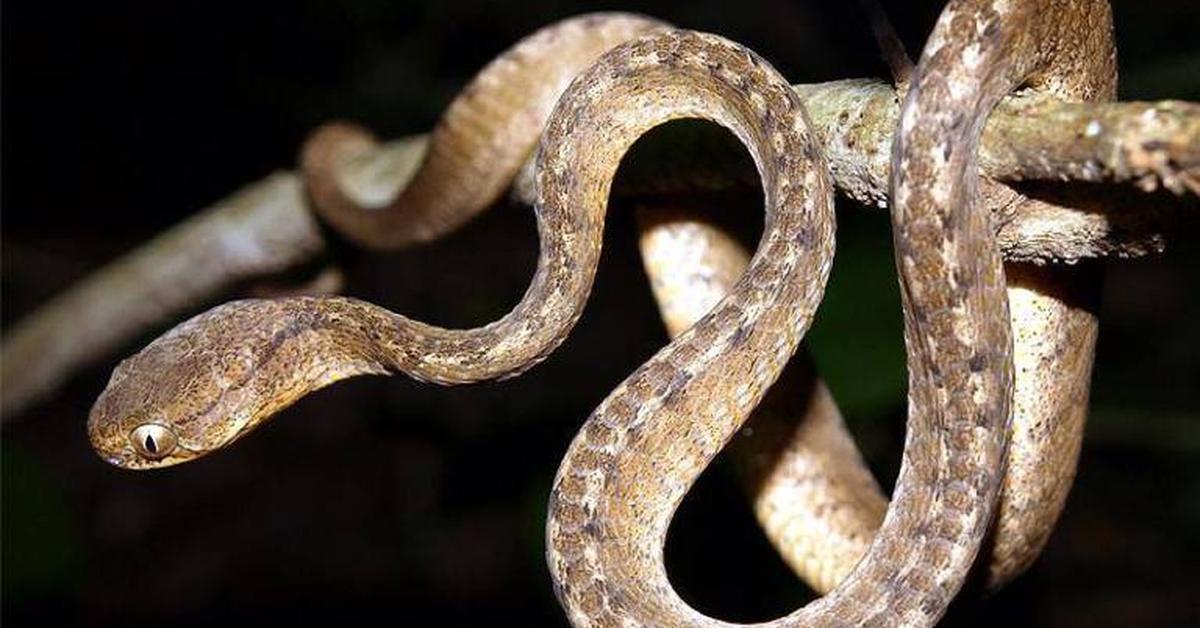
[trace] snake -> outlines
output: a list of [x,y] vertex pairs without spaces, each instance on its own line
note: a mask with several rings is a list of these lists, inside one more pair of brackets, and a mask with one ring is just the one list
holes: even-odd
[[[88,431],[93,446],[111,463],[132,468],[150,468],[182,463],[213,451],[260,425],[267,418],[309,392],[350,376],[402,372],[420,381],[457,384],[516,376],[545,358],[568,334],[590,289],[598,258],[602,220],[558,205],[546,206],[535,207],[540,245],[539,261],[529,288],[513,310],[497,321],[472,329],[446,329],[407,318],[361,300],[339,297],[303,297],[233,301],[212,309],[177,326],[116,367],[89,414]],[[605,49],[665,27],[662,23],[642,16],[597,14],[571,19],[528,37],[482,70],[438,124],[434,137],[466,137],[459,128],[478,129],[481,121],[497,115],[501,104],[509,107],[500,117],[527,121],[553,105],[553,93],[531,101],[502,88],[508,99],[476,97],[480,86],[516,86],[518,61],[535,57],[531,51],[553,49],[560,40],[575,43],[557,56],[559,81],[568,82]],[[415,206],[403,204],[417,193],[404,193],[394,206],[365,218],[348,218],[372,233],[395,233],[399,240],[430,234],[482,210],[515,177],[527,149],[498,133],[485,133],[483,138],[465,146],[450,140],[445,151],[432,147],[406,190],[420,187],[424,174],[464,160],[454,150],[478,156],[508,176],[483,178],[464,173],[445,181],[449,190],[470,189],[479,202],[465,206],[452,204],[456,196],[430,193]],[[328,179],[332,194],[338,194],[332,165],[353,156],[356,143],[344,141],[353,130],[336,124],[319,131],[302,151],[301,165],[309,172],[309,194],[323,200]],[[541,127],[535,119],[530,141],[535,143]],[[524,84],[528,90],[554,82]],[[384,214],[400,214],[400,219],[378,218]]]
[[[981,578],[984,589],[996,590],[1028,569],[1042,552],[1062,512],[1075,475],[1083,438],[1098,329],[1098,299],[1102,272],[1091,266],[1055,266],[1006,261],[1005,269],[1015,367],[1010,447],[993,531],[989,537]],[[754,412],[753,427],[733,438],[729,452],[747,487],[757,519],[785,562],[819,595],[832,590],[864,555],[887,509],[887,499],[859,452],[830,391],[805,357],[790,366]],[[645,269],[665,325],[671,336],[682,334],[722,299],[748,266],[749,255],[735,236],[684,207],[642,204],[640,247]],[[1026,91],[1022,98],[1050,97],[1062,102],[1107,100],[1115,97],[1115,69],[1111,63],[1092,63],[1070,81]],[[905,83],[913,70],[878,6],[872,13],[876,31],[898,84]],[[1096,34],[1096,59],[1113,59],[1111,13],[1101,9],[1086,19]]]
[[[1013,337],[1015,373],[1010,446],[998,509],[982,572],[982,585],[995,591],[1029,568],[1047,543],[1066,502],[1078,462],[1083,437],[1098,328],[1098,296],[1102,274],[1096,267],[1044,266],[1006,260],[1005,271]],[[831,393],[803,359],[768,394],[754,414],[754,428],[735,438],[730,452],[747,485],[758,520],[784,560],[818,593],[826,593],[839,583],[863,556],[887,509],[887,500],[856,448]],[[748,263],[748,255],[736,239],[715,224],[691,217],[687,211],[646,205],[640,252],[666,327],[672,336],[682,333],[725,296]],[[1090,48],[1101,62],[1089,64],[1069,80],[1027,89],[1021,98],[1051,97],[1064,103],[1113,99],[1116,83],[1111,14],[1103,5],[1085,19],[1095,36]],[[911,71],[897,41],[881,41],[881,49],[892,51],[889,60],[897,84],[904,84]]]
[[[1088,270],[1038,268],[1006,262],[1007,291],[1013,335],[1015,372],[1010,451],[983,580],[985,589],[996,590],[1030,568],[1046,544],[1066,502],[1080,453],[1098,324],[1095,307],[1097,273]],[[887,499],[855,444],[834,397],[807,357],[797,356],[755,410],[746,428],[733,438],[727,451],[745,486],[760,525],[785,562],[817,593],[826,593],[838,584],[863,556],[887,509]],[[750,255],[737,238],[715,222],[698,217],[696,207],[646,204],[638,208],[641,227],[639,243],[646,273],[666,327],[672,337],[685,332],[724,297],[748,265]]]
[[[936,24],[906,97],[892,157],[891,193],[894,241],[904,312],[909,371],[909,424],[901,469],[893,499],[866,554],[834,589],[819,600],[767,625],[932,625],[963,583],[992,519],[1005,461],[1013,382],[1012,337],[1002,264],[988,214],[981,210],[975,152],[986,115],[1004,95],[1023,84],[1061,77],[1089,57],[1064,51],[1096,51],[1090,25],[1100,3],[1060,2],[991,3],[967,0],[950,3]],[[663,546],[671,517],[690,485],[738,429],[780,369],[762,356],[791,348],[808,323],[812,312],[756,285],[763,244],[727,298],[624,382],[592,415],[570,447],[556,478],[547,528],[549,562],[559,598],[575,626],[659,625],[680,626],[728,626],[693,609],[673,590],[663,563]],[[731,393],[715,399],[702,393],[731,378],[738,381]],[[782,308],[783,330],[760,324],[774,316]],[[757,318],[751,330],[738,325]]]
[[[599,250],[597,231],[607,193],[605,175],[581,184],[578,167],[561,165],[553,176],[544,174],[547,162],[553,164],[555,132],[547,130],[539,173],[543,199],[538,205],[539,233],[542,237],[542,256],[529,292],[510,316],[479,330],[445,330],[424,325],[353,299],[299,299],[235,302],[182,325],[121,366],[94,409],[88,425],[94,445],[114,463],[137,468],[179,463],[223,446],[308,391],[351,375],[399,371],[430,381],[457,383],[514,375],[545,355],[563,336],[577,316],[555,314],[555,306],[586,293],[591,277],[578,260],[594,262]],[[712,80],[721,70],[698,64],[679,51],[693,45],[709,53],[724,51],[726,90],[770,73],[764,62],[722,40],[674,32],[655,43],[669,50],[652,54],[636,47],[619,48],[614,57],[629,56],[617,69],[630,73],[638,58],[700,80],[704,70]],[[820,285],[806,289],[807,304],[799,323],[778,321],[782,305],[725,309],[710,315],[706,321],[746,317],[730,337],[691,331],[668,355],[695,352],[696,337],[730,338],[746,345],[772,335],[749,323],[752,315],[791,329],[776,354],[788,353],[815,305]],[[371,233],[418,233],[420,238],[433,238],[462,221],[462,216],[417,229],[381,221],[371,227]],[[813,274],[812,265],[801,262],[790,245],[765,239],[759,258],[792,255],[793,272]],[[685,401],[683,390],[696,390],[693,371],[680,369],[660,395]],[[579,194],[591,202],[585,219],[557,215],[555,193],[559,202]],[[665,368],[658,356],[617,391],[626,391]],[[774,161],[756,153],[766,183],[773,170],[783,171],[793,163],[776,153]],[[636,111],[654,111],[667,88],[651,85]],[[607,81],[595,71],[577,82],[600,94]],[[689,101],[687,106],[668,115],[685,118],[714,105]],[[755,391],[769,383],[771,368],[754,363]],[[733,108],[718,123],[748,125],[744,109]],[[556,127],[561,137],[580,132],[578,109],[575,118]],[[559,484],[550,525],[553,530],[566,502]],[[598,171],[609,176],[624,149],[603,153],[610,161]],[[579,578],[560,578],[560,594],[570,610],[570,584]],[[794,120],[804,120],[797,102],[778,100]],[[762,263],[747,275],[761,278],[754,295],[765,299]],[[611,125],[591,145],[611,141]],[[828,254],[816,266],[819,275],[828,271]],[[814,234],[802,228],[803,240],[813,246]],[[628,144],[638,134],[622,126]],[[812,165],[804,177],[820,183]],[[733,359],[749,360],[745,345]],[[757,393],[741,390],[740,404]],[[765,276],[777,279],[783,271],[776,267]],[[566,250],[587,243],[578,256]],[[155,387],[148,390],[144,383],[153,373]],[[602,109],[601,98],[593,96],[593,108]],[[730,70],[749,63],[745,74]],[[247,329],[255,329],[251,338],[241,341]],[[287,370],[287,378],[266,378]],[[568,270],[588,276],[567,278]],[[812,147],[798,153],[818,154]],[[661,76],[663,85],[676,80]],[[389,209],[372,216],[392,215]],[[768,86],[778,78],[766,76]],[[779,122],[771,113],[767,122]],[[716,397],[710,389],[703,396]]]

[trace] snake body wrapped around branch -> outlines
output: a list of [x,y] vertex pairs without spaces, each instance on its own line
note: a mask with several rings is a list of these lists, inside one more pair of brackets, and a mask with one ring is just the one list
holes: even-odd
[[[894,500],[868,553],[843,582],[819,602],[775,623],[782,625],[836,624],[927,625],[935,621],[960,585],[989,524],[1004,457],[1012,378],[1011,345],[1003,275],[986,214],[977,210],[974,152],[986,114],[1002,95],[1024,80],[1043,80],[1073,63],[1053,50],[1090,48],[1081,24],[1096,23],[1086,5],[1012,8],[998,13],[985,3],[959,2],[946,10],[927,48],[903,114],[893,161],[893,194],[898,266],[904,295],[911,385],[909,437]],[[662,564],[662,546],[671,514],[689,484],[744,419],[745,407],[645,408],[638,386],[648,386],[635,375],[596,412],[573,445],[559,473],[549,529],[552,571],[574,587],[560,593],[576,625],[670,625],[716,625],[674,595]],[[686,341],[743,299],[727,299],[679,341]],[[704,416],[703,428],[691,428],[682,416]],[[1042,24],[1046,31],[1022,31],[1018,24]],[[577,588],[580,574],[588,575],[584,588]],[[961,54],[974,63],[958,64]],[[685,404],[689,396],[673,391]]]
[[[649,623],[707,623],[669,595],[661,565],[661,536],[682,491],[729,437],[791,355],[816,306],[832,252],[827,176],[795,93],[764,64],[747,52],[716,38],[673,31],[620,48],[578,82],[546,131],[540,164],[539,230],[543,249],[533,284],[520,305],[501,321],[474,331],[433,328],[351,298],[234,302],[185,323],[118,368],[88,423],[93,442],[113,463],[139,468],[182,462],[229,443],[308,391],[355,374],[399,372],[448,384],[510,376],[535,363],[555,347],[576,320],[594,273],[611,176],[626,146],[643,131],[669,118],[706,116],[732,128],[752,148],[769,198],[768,229],[755,262],[731,298],[627,381],[589,422],[560,473],[550,525],[552,570],[573,619],[582,624],[641,618]],[[918,355],[914,387],[944,378],[943,388],[975,387],[970,399],[946,399],[947,392],[915,391],[909,446],[923,457],[906,465],[896,497],[901,513],[885,521],[881,539],[846,585],[791,620],[884,621],[878,607],[849,607],[854,593],[888,573],[901,573],[903,586],[890,586],[888,620],[920,624],[937,618],[976,552],[1002,470],[1008,360],[1002,297],[997,253],[972,259],[952,251],[985,252],[993,229],[985,212],[932,208],[929,215],[968,231],[941,236],[927,224],[918,228],[901,256],[901,274],[934,305],[934,337],[950,339],[928,351],[950,351],[948,360]],[[329,214],[360,217],[329,220],[374,246],[439,237],[494,197],[522,161],[504,152],[495,178],[445,155],[442,175],[491,180],[484,193],[451,186],[458,194],[439,206],[437,190],[402,194],[398,205],[366,215],[352,207]],[[339,188],[322,187],[320,171],[370,147],[351,135],[312,143],[305,159],[318,207],[336,207]],[[940,539],[927,539],[898,569],[896,548],[905,534],[929,534],[930,521],[939,526]],[[647,20],[619,21],[606,45],[661,27]],[[940,404],[949,404],[952,418],[971,417],[972,427],[939,434],[933,426],[948,418]],[[489,115],[486,100],[447,115],[460,120]],[[969,140],[946,143],[973,174]],[[473,150],[486,156],[509,137],[499,133]],[[404,206],[408,197],[439,209],[424,215]],[[1003,38],[980,46],[991,54],[1017,45]],[[656,478],[664,452],[674,469]],[[935,235],[953,246],[926,246]],[[966,310],[960,318],[939,318],[957,308]],[[955,288],[947,291],[938,279],[949,278]],[[974,114],[981,126],[987,106]]]
[[[77,368],[113,353],[137,335],[186,312],[241,281],[252,280],[312,261],[326,249],[326,239],[313,213],[329,213],[328,206],[310,203],[299,175],[278,172],[235,193],[87,277],[8,329],[0,342],[0,421],[6,423],[21,416],[22,410],[60,385]],[[1022,93],[1014,95],[993,112],[984,133],[980,165],[988,175],[1001,181],[1072,180],[1095,182],[1133,182],[1150,190],[1161,186],[1178,194],[1200,193],[1200,105],[1172,100],[1155,103],[1080,103]],[[1095,257],[1129,257],[1161,252],[1170,236],[1170,219],[1189,199],[1171,200],[1165,196],[1086,194],[1058,198],[1044,194],[1038,198],[996,199],[989,207],[1001,216],[999,236],[1006,260],[1058,265]],[[886,207],[891,135],[899,110],[895,89],[870,79],[795,86],[820,132],[839,192],[866,205]],[[373,148],[363,130],[339,124],[342,137],[357,145],[350,157],[324,169],[338,178],[346,191],[331,190],[334,200],[348,196],[376,210],[403,189],[429,146],[429,136],[407,137]],[[535,62],[549,48],[554,64],[539,63],[543,71],[572,60],[577,37],[587,32],[580,21],[568,20],[556,35],[538,38],[549,46],[523,46],[524,57]],[[484,72],[492,79],[472,86],[471,93],[506,91],[507,79],[528,96],[545,95],[528,72],[509,75]],[[701,159],[702,176],[720,173],[722,165]],[[425,227],[454,224],[453,218],[421,218]],[[403,241],[418,242],[432,235],[396,234]],[[474,127],[486,131],[492,120],[476,117]],[[474,190],[479,181],[450,177]],[[524,137],[512,145],[532,149],[532,143]],[[507,58],[509,71],[524,64]],[[486,182],[494,165],[480,169]],[[504,107],[493,107],[489,114],[502,114]],[[689,180],[675,172],[668,179]],[[426,194],[442,208],[447,204]],[[462,190],[446,196],[464,197]],[[521,118],[537,120],[527,112]]]
[[[514,310],[496,322],[471,330],[451,330],[424,324],[363,301],[337,297],[239,301],[220,306],[176,327],[115,369],[111,382],[95,404],[88,423],[91,442],[112,463],[136,468],[183,462],[212,451],[243,434],[308,392],[353,375],[401,372],[423,381],[453,384],[511,377],[538,363],[563,340],[579,316],[591,286],[600,250],[602,215],[583,215],[569,206],[553,205],[536,210],[541,247],[537,269],[528,291]],[[400,222],[431,238],[437,224],[449,229],[471,212],[479,212],[504,189],[503,178],[492,178],[487,185],[470,176],[446,181],[450,189],[470,188],[477,199],[471,203],[444,202],[432,192],[411,212],[402,199],[385,220]],[[567,79],[613,44],[661,28],[661,23],[638,17],[615,16],[608,19],[580,18],[541,33],[544,39],[571,29],[585,29],[589,36],[578,38],[574,71],[562,70]],[[510,180],[524,159],[522,147],[492,136],[470,147],[489,146],[505,155],[488,154],[489,162],[507,162]],[[338,160],[339,155],[327,155],[319,136],[305,155],[314,170],[313,195],[322,197],[320,159]],[[464,104],[448,114],[441,124],[451,135],[478,115],[468,94]],[[545,105],[519,100],[503,113],[525,123],[533,139],[541,128],[524,108]],[[491,82],[495,73],[508,74],[511,59],[501,58],[482,72],[475,84]],[[445,157],[433,151],[414,178],[454,160],[455,150]],[[379,234],[382,227],[371,218],[368,233]],[[475,101],[483,111],[496,106],[494,101]],[[410,238],[408,229],[395,229],[398,238]],[[542,47],[536,35],[523,44]],[[156,445],[165,439],[174,445],[168,449]],[[510,54],[523,52],[520,44]]]

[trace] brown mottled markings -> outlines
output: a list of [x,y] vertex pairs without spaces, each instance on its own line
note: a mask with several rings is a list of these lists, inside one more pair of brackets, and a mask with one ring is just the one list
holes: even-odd
[[[717,625],[677,600],[661,566],[661,542],[677,500],[755,404],[803,334],[820,295],[833,246],[828,177],[796,96],[769,66],[747,50],[714,37],[670,30],[615,51],[573,88],[548,126],[540,162],[538,218],[543,247],[538,273],[522,304],[502,320],[479,330],[446,330],[415,322],[365,303],[346,299],[245,302],[243,312],[328,313],[328,325],[259,354],[253,373],[283,376],[262,388],[279,396],[256,402],[246,424],[252,426],[308,391],[348,376],[392,370],[444,384],[512,376],[541,359],[570,330],[590,286],[596,262],[609,180],[625,148],[645,129],[685,112],[726,123],[755,153],[771,205],[761,255],[727,302],[628,380],[590,419],[564,463],[551,502],[549,556],[558,594],[575,624]],[[914,412],[895,506],[866,560],[830,596],[780,622],[922,624],[935,620],[958,587],[990,510],[999,472],[996,450],[1002,448],[1008,361],[1002,340],[1006,319],[996,315],[998,277],[985,213],[969,208],[969,186],[953,179],[975,170],[926,162],[934,148],[954,162],[973,159],[973,126],[958,108],[942,118],[929,113],[953,93],[944,82],[963,79],[968,91],[981,89],[959,70],[930,69],[962,58],[960,41],[944,40],[937,60],[924,59],[912,93],[933,94],[932,105],[910,94],[897,153],[897,189],[908,193],[896,211],[897,247],[908,300]],[[389,208],[367,213],[347,206],[331,174],[338,161],[371,141],[343,128],[337,143],[316,138],[304,156],[313,196],[331,217],[340,205],[355,216],[329,219],[379,247],[440,236],[479,210],[519,165],[501,135],[488,137],[484,147],[432,148],[423,171]],[[1028,42],[1068,41],[1075,16],[1039,14],[1075,9],[1078,3],[1060,3],[1051,9],[1030,3],[1004,27],[979,2],[956,2],[946,11],[953,38],[976,33],[965,25],[985,21],[996,39],[983,47],[985,60],[1020,53],[1037,59],[1021,70],[1036,70],[1044,55]],[[122,429],[152,408],[172,421],[180,400],[115,377],[91,417],[93,442],[118,463],[147,466],[128,457]],[[461,130],[494,113],[481,79],[434,133],[436,137],[469,138]],[[554,30],[518,46],[482,74],[518,90],[527,85],[511,74],[539,61],[527,48],[559,40]],[[248,332],[225,310],[208,330],[188,329],[175,336],[201,348],[237,339],[272,343],[273,336],[243,336]],[[594,50],[659,27],[648,20],[615,16],[563,24],[561,29],[617,25],[599,37]],[[234,398],[206,387],[208,373],[183,383],[187,404],[208,403],[207,409],[240,410]],[[481,172],[462,161],[468,153],[495,159],[500,173],[480,187],[468,180]],[[622,110],[607,100],[608,89],[628,97],[649,94],[637,108]],[[977,333],[960,342],[954,334],[955,305],[967,310],[966,327]],[[164,356],[164,345],[150,345],[132,364]],[[1011,84],[987,83],[983,103],[1003,93]],[[923,132],[958,133],[945,144],[921,138]],[[225,434],[195,452],[199,456],[230,441]],[[1013,24],[1027,24],[1035,34],[1016,33]],[[947,276],[960,278],[959,290],[948,287]],[[438,194],[449,179],[451,195]],[[950,198],[948,210],[933,200]],[[936,181],[928,189],[912,181]],[[289,359],[277,359],[286,343]],[[912,122],[931,115],[928,126]]]
[[[967,125],[964,104],[942,102],[951,92],[937,90],[937,82],[961,76],[962,69],[932,68],[957,61],[960,48],[944,43],[937,61],[923,60],[913,93],[925,86],[935,96],[911,96],[905,111],[911,126],[901,131],[896,186],[908,194],[897,213],[897,251],[910,313],[908,319],[914,390],[911,435],[894,507],[866,558],[845,582],[815,608],[801,611],[778,623],[925,625],[934,622],[959,586],[977,549],[998,492],[1010,398],[1011,366],[1003,282],[987,216],[970,206],[973,184],[957,178],[974,169],[922,162],[934,149],[954,160],[973,159],[978,124]],[[643,445],[620,451],[621,471],[610,476],[602,492],[574,496],[592,503],[601,498],[610,523],[619,526],[605,544],[596,544],[584,563],[599,572],[609,589],[631,593],[642,604],[619,615],[564,598],[573,622],[580,625],[718,625],[694,612],[671,593],[655,549],[677,500],[707,458],[680,457],[678,423],[663,413],[641,417]],[[1028,42],[1070,40],[1074,7],[1061,4],[1026,8],[1027,13],[1002,16],[1007,26],[983,29],[998,34],[996,49],[981,49],[982,60],[1026,55],[1030,65],[967,88],[984,92],[970,118],[980,119],[997,98],[1022,80],[1012,75],[1041,70],[1052,61]],[[975,35],[965,22],[1000,20],[979,3],[953,3],[941,24],[954,24],[960,37]],[[728,310],[720,308],[677,342],[727,342],[736,335],[716,336],[705,325],[718,325]],[[551,538],[570,545],[580,540],[555,527],[553,516],[548,527]],[[960,342],[954,331],[965,309],[970,337]],[[949,132],[954,149],[924,137]],[[742,281],[730,299],[741,304],[749,291]],[[567,499],[572,487],[559,484],[555,499]],[[1034,36],[1013,25],[1042,24]],[[586,449],[586,429],[571,451]],[[927,177],[940,183],[926,189],[917,183]],[[939,105],[952,108],[949,116],[934,115]],[[574,464],[570,453],[560,473],[567,474]],[[881,594],[888,602],[880,605],[866,602]],[[935,345],[921,341],[922,336],[939,338]],[[603,404],[592,420],[606,415]],[[658,476],[636,472],[653,468]],[[552,544],[551,568],[557,564]],[[695,379],[706,381],[702,370]]]

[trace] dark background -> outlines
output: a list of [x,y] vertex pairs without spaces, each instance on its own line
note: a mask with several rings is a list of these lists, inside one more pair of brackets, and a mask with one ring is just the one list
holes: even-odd
[[[559,459],[582,420],[612,387],[666,341],[636,256],[632,217],[614,213],[594,297],[572,337],[545,363],[515,381],[453,389],[424,386],[403,378],[353,380],[324,390],[283,413],[283,418],[221,455],[163,472],[133,473],[110,468],[91,453],[83,430],[86,413],[120,354],[91,366],[3,432],[3,621],[7,624],[206,625],[233,620],[435,623],[452,625],[480,622],[563,625],[542,558],[545,499]],[[508,3],[361,1],[349,2],[3,3],[3,322],[7,326],[68,284],[245,183],[290,164],[306,131],[329,118],[352,118],[389,137],[425,131],[471,74],[516,39],[558,18],[597,8],[633,8],[688,27],[724,34],[760,52],[795,83],[887,74],[854,2],[661,2],[596,6],[562,0]],[[1200,619],[1200,326],[1200,253],[1176,241],[1166,256],[1113,263],[1107,276],[1090,423],[1077,485],[1046,553],[1027,576],[989,600],[969,595],[952,610],[944,625],[1131,626],[1189,625]],[[843,203],[835,271],[811,341],[812,350],[872,464],[886,485],[894,478],[902,436],[905,382],[898,301],[885,216]],[[352,293],[431,322],[465,326],[492,320],[517,301],[532,271],[537,243],[529,210],[504,205],[440,244],[392,256],[339,253]],[[672,578],[690,603],[726,618],[749,621],[774,617],[811,598],[764,542],[731,473],[719,463],[704,476],[675,519],[668,549]],[[1200,98],[1200,6],[1191,0],[1115,3],[1123,98]],[[911,51],[918,51],[940,2],[886,2]],[[154,334],[122,349],[132,353]]]

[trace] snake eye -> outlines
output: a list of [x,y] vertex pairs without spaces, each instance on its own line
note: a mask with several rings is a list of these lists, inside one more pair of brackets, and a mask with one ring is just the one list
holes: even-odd
[[176,447],[178,440],[174,432],[163,426],[151,423],[147,423],[139,426],[131,432],[130,437],[133,447],[141,456],[154,460],[158,460],[164,458],[172,453]]

